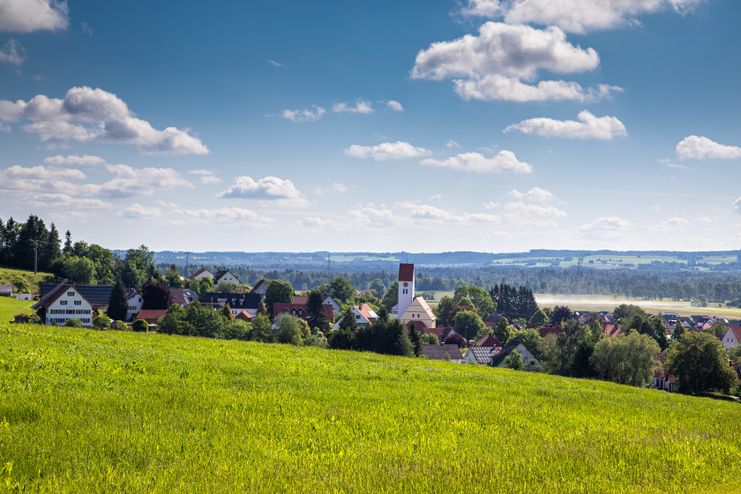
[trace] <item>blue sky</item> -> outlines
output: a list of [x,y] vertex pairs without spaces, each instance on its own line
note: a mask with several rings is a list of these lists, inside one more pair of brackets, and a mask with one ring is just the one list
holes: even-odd
[[145,243],[155,249],[192,250],[515,251],[536,248],[689,249],[736,249],[741,243],[741,72],[739,63],[741,3],[731,0],[564,0],[558,3],[539,0],[252,2],[198,2],[5,0],[0,11],[0,219],[38,213],[79,238],[120,249]]

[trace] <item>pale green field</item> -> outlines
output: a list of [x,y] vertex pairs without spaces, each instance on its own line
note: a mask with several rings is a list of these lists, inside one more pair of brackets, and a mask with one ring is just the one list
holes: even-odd
[[31,314],[34,312],[31,308],[34,303],[33,301],[20,301],[14,298],[6,297],[0,297],[0,324],[7,322],[12,321],[15,315],[24,313]]
[[668,312],[677,313],[682,316],[695,315],[715,315],[722,316],[732,319],[741,319],[741,308],[737,308],[722,306],[692,307],[689,301],[657,300],[637,300],[624,297],[612,297],[605,295],[575,295],[571,296],[558,294],[535,294],[538,304],[545,307],[551,307],[555,305],[565,305],[574,310],[597,311],[606,310],[610,311],[620,304],[630,304],[639,306],[647,312],[655,314]]
[[311,348],[140,333],[0,324],[0,492],[91,492],[309,492],[622,493],[740,492],[741,482],[741,425],[739,404],[599,382],[477,366]]
[[13,284],[20,279],[25,281],[29,289],[29,293],[39,294],[39,283],[53,277],[52,274],[40,272],[34,275],[33,271],[29,271],[0,267],[0,284]]

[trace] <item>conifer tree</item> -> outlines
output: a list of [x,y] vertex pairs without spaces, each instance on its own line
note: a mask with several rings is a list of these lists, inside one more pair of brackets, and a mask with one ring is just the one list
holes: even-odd
[[127,319],[128,306],[123,287],[118,281],[114,286],[110,296],[107,314],[113,320],[123,321]]

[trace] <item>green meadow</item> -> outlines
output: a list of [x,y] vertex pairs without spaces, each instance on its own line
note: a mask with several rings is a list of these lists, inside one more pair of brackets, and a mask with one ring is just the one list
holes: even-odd
[[14,316],[20,314],[33,314],[32,306],[36,302],[32,301],[24,301],[9,297],[0,297],[0,325],[14,320]]
[[508,492],[624,493],[629,492],[741,492],[741,406],[735,403],[695,398],[592,381],[440,362],[310,348],[137,333],[0,324],[0,491],[43,492]]
[[39,272],[40,273],[35,274],[31,271],[0,267],[0,285],[7,284],[14,284],[21,281],[25,284],[30,293],[39,294],[39,283],[46,281],[54,277],[52,274]]

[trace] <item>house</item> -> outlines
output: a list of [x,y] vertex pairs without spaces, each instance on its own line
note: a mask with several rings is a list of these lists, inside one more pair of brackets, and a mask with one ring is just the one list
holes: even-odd
[[13,286],[11,285],[0,285],[0,296],[11,297],[13,294]]
[[175,288],[171,288],[169,294],[169,305],[177,304],[183,307],[187,307],[198,300],[198,295],[195,291],[188,289]]
[[559,325],[548,324],[543,326],[538,330],[542,339],[549,335],[553,334],[557,336],[563,333],[564,329]]
[[234,317],[238,316],[241,312],[245,311],[249,313],[252,318],[257,315],[260,303],[263,297],[258,294],[252,293],[207,293],[200,298],[200,302],[205,305],[215,308],[220,309],[228,304]]
[[79,319],[83,326],[90,327],[94,318],[107,309],[113,285],[84,285],[71,282],[57,284],[45,283],[40,284],[41,292],[41,298],[33,307],[43,322],[48,325],[65,325],[68,319]]
[[476,346],[481,347],[497,347],[501,348],[503,346],[501,342],[492,334],[488,334],[483,336],[476,341]]
[[18,300],[29,301],[34,299],[34,295],[30,293],[16,293],[12,296]]
[[403,324],[408,327],[413,327],[420,331],[427,327],[435,327],[436,323],[436,317],[424,298],[422,297],[417,297],[407,309],[400,319]]
[[[273,319],[274,319],[283,314],[288,314],[305,320],[308,318],[309,314],[306,297],[302,297],[296,296],[293,303],[273,303]],[[334,320],[334,313],[331,305],[323,305],[327,319],[330,322]]]
[[220,283],[224,282],[229,283],[240,284],[239,279],[234,274],[227,270],[220,270],[213,274],[213,281],[214,285],[218,285]]
[[421,349],[421,354],[426,358],[432,360],[444,360],[456,363],[462,362],[463,356],[457,345],[447,345],[430,344],[426,345],[423,345]]
[[730,327],[721,340],[723,345],[726,350],[729,350],[741,344],[741,325]]
[[493,356],[489,365],[501,368],[507,367],[506,359],[511,353],[516,352],[519,354],[523,363],[523,368],[527,370],[535,370],[539,369],[541,364],[539,361],[529,350],[523,343],[518,343],[515,345],[511,344],[506,346],[501,352]]
[[329,295],[324,298],[323,303],[323,304],[327,305],[331,305],[335,314],[339,314],[342,310],[340,304],[336,301],[330,296]]
[[200,280],[206,278],[210,278],[208,279],[214,280],[214,274],[204,268],[201,268],[189,277],[193,280]]
[[246,310],[242,310],[235,316],[235,320],[245,321],[246,322],[250,322],[253,318],[253,316]]
[[[375,311],[367,304],[364,303],[352,308],[352,313],[355,319],[355,322],[358,327],[366,327],[372,325],[379,317]],[[338,320],[333,327],[333,329],[338,329],[344,317]],[[324,304],[331,307],[331,304]]]
[[155,326],[158,320],[163,317],[167,314],[167,310],[161,309],[142,309],[136,316],[135,320],[143,320],[147,322],[151,326]]
[[601,325],[603,334],[609,337],[613,337],[617,336],[621,334],[621,327],[614,323],[610,323],[602,322]]
[[264,297],[266,294],[269,285],[269,281],[268,281],[264,279],[260,279],[254,286],[251,291],[250,293],[252,293],[260,295]]
[[127,289],[124,296],[127,302],[127,313],[126,320],[129,321],[133,320],[136,315],[141,311],[143,304],[143,297],[141,293],[134,289]]
[[[498,348],[491,346],[487,347],[470,347],[463,358],[463,363],[489,364],[492,359],[492,357],[498,353]],[[500,346],[499,350],[501,350]]]

